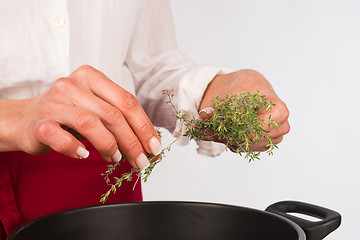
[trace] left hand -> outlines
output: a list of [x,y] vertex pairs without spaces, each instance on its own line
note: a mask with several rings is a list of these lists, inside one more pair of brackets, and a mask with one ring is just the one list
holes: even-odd
[[[273,106],[271,111],[267,112],[260,110],[258,117],[266,121],[271,113],[271,118],[279,123],[280,123],[280,128],[271,127],[270,129],[266,128],[266,130],[270,130],[269,135],[271,137],[274,144],[279,144],[283,139],[284,135],[290,131],[290,126],[288,121],[289,111],[286,105],[276,94],[271,85],[262,74],[253,70],[244,69],[236,72],[216,76],[208,86],[204,94],[199,107],[200,117],[205,119],[211,117],[211,113],[207,113],[201,110],[212,107],[212,99],[218,95],[222,100],[228,94],[239,94],[243,92],[247,92],[254,93],[259,91],[261,95],[265,95],[268,101],[272,102],[277,106]],[[267,139],[261,139],[249,148],[253,151],[265,151],[269,148],[265,146],[268,144]]]

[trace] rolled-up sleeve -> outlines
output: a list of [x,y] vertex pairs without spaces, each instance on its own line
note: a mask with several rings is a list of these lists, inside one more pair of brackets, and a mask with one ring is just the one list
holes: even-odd
[[[231,70],[220,66],[199,65],[194,62],[179,50],[176,42],[172,15],[168,0],[153,0],[144,2],[138,13],[138,19],[127,56],[126,63],[134,78],[136,95],[154,125],[168,129],[176,137],[181,136],[185,130],[184,124],[171,115],[174,110],[170,104],[167,104],[167,97],[162,94],[162,90],[174,90],[174,103],[177,109],[180,110],[190,118],[194,117],[198,118],[198,108],[204,93],[208,85],[216,75],[231,72]],[[198,152],[202,154],[213,156],[219,155],[226,147],[222,144],[207,142],[198,142],[199,147]],[[187,141],[182,141],[182,143],[187,143]]]

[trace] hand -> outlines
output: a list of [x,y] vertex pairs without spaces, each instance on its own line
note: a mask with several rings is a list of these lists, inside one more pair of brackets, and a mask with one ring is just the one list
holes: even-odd
[[[212,99],[217,96],[223,98],[228,94],[246,92],[254,93],[257,91],[266,96],[267,100],[273,102],[276,106],[273,107],[271,111],[267,112],[264,110],[259,111],[259,118],[266,120],[268,120],[270,113],[272,119],[280,123],[280,127],[276,129],[273,127],[265,129],[270,131],[269,136],[271,137],[274,144],[278,144],[283,140],[283,136],[289,132],[290,128],[289,121],[288,123],[289,112],[284,102],[277,96],[270,83],[266,80],[264,76],[253,70],[242,70],[235,72],[216,76],[208,86],[205,92],[199,108],[201,118],[207,119],[211,117],[211,113]],[[253,144],[250,149],[253,151],[265,151],[269,149],[266,146],[268,143],[266,139],[262,139]],[[214,137],[213,140],[221,142],[221,141]]]
[[51,148],[56,151],[75,158],[86,158],[88,153],[84,146],[76,137],[65,130],[69,128],[76,131],[90,141],[107,161],[119,161],[123,154],[132,166],[141,169],[145,168],[149,163],[145,153],[159,154],[162,148],[156,131],[140,104],[134,96],[107,78],[103,73],[89,66],[82,66],[68,77],[58,79],[47,92],[35,98],[15,101],[8,101],[0,105],[8,110],[0,116],[0,121],[8,127],[8,145],[0,147],[4,150],[20,150],[32,154],[42,154]]

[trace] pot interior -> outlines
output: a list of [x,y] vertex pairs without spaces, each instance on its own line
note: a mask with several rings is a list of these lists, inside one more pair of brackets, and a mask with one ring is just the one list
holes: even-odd
[[89,240],[102,239],[100,240],[170,239],[174,240],[193,239],[200,240],[219,239],[226,240],[230,239],[247,240],[275,239],[280,240],[305,240],[304,232],[294,223],[276,215],[263,211],[240,207],[218,204],[183,202],[141,202],[137,203],[115,204],[77,209],[49,215],[30,222],[24,225],[10,235],[8,239],[15,240],[42,239],[63,240],[84,239]]

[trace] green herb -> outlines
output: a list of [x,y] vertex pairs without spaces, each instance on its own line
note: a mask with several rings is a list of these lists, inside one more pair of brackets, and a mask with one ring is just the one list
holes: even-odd
[[[123,157],[120,162],[116,163],[112,165],[108,165],[108,170],[102,174],[106,183],[110,188],[105,194],[101,195],[100,203],[105,203],[111,193],[116,193],[116,189],[122,186],[123,181],[131,182],[133,179],[133,174],[137,177],[135,182],[133,186],[133,191],[139,179],[142,179],[144,183],[148,180],[148,178],[157,164],[162,161],[165,156],[165,153],[171,150],[171,146],[179,139],[177,138],[165,148],[161,151],[159,155],[155,156],[151,154],[147,154],[150,164],[146,169],[142,171],[136,168],[132,168],[130,172],[122,174],[120,178],[113,177],[114,182],[111,182],[110,177],[114,170],[119,166],[121,161],[125,161],[125,158]],[[157,132],[161,139],[161,132],[159,128],[156,128]]]
[[[223,99],[217,97],[212,100],[214,110],[210,119],[201,119],[189,118],[175,107],[173,103],[174,90],[163,90],[162,93],[168,97],[167,103],[172,105],[174,110],[173,115],[180,121],[184,123],[186,130],[184,136],[197,141],[207,139],[217,140],[223,142],[233,151],[241,156],[245,153],[245,158],[250,162],[256,159],[260,159],[260,152],[254,152],[250,147],[261,139],[267,139],[267,155],[273,155],[273,150],[278,147],[273,144],[267,128],[273,127],[278,128],[280,124],[272,119],[270,114],[268,121],[259,118],[259,110],[270,111],[275,104],[267,101],[265,96],[258,92],[254,93],[245,92],[237,95],[233,94],[228,95]],[[110,188],[106,193],[101,196],[100,202],[105,203],[112,192],[115,193],[117,188],[121,187],[123,181],[132,181],[134,174],[138,177],[133,187],[141,178],[145,183],[156,165],[163,160],[166,152],[170,151],[172,144],[176,142],[179,138],[177,138],[169,145],[157,156],[147,154],[151,164],[144,171],[134,168],[129,173],[123,173],[120,178],[114,176],[111,183],[110,176],[113,172],[120,164],[120,162],[108,166],[108,170],[102,174],[106,183]],[[161,138],[161,131],[157,129],[158,134]]]
[[[185,122],[186,126],[185,136],[191,139],[200,140],[204,138],[213,138],[225,143],[230,148],[241,156],[245,151],[245,158],[251,161],[259,158],[260,152],[253,152],[250,147],[261,139],[266,139],[268,143],[267,146],[268,147],[267,154],[272,155],[274,149],[278,147],[273,144],[271,139],[268,134],[270,131],[265,129],[266,125],[269,129],[272,126],[278,128],[280,124],[271,119],[271,114],[266,123],[264,119],[259,119],[259,110],[263,109],[267,112],[272,110],[273,103],[266,101],[266,97],[258,92],[252,94],[248,92],[246,92],[236,95],[235,94],[227,95],[223,100],[218,97],[212,99],[214,111],[211,118],[207,119],[187,119],[186,115],[182,114],[180,111],[176,112],[176,117],[181,121]],[[170,99],[172,95],[168,95]]]

